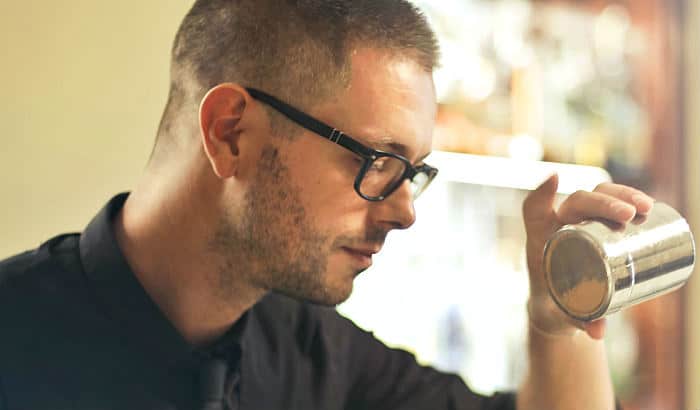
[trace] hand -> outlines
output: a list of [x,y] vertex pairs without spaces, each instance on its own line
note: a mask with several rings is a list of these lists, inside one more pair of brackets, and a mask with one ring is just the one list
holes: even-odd
[[558,176],[554,174],[527,196],[523,204],[523,213],[527,238],[526,250],[530,284],[530,299],[528,303],[528,310],[533,327],[550,334],[573,334],[578,329],[585,330],[593,339],[601,339],[605,332],[605,319],[588,323],[574,320],[561,311],[549,294],[545,280],[543,266],[543,256],[545,243],[554,232],[564,225],[577,223],[594,218],[602,218],[624,224],[633,219],[636,214],[647,214],[653,206],[653,199],[642,192],[627,186],[610,183],[599,184],[593,192],[579,191],[571,195],[555,211],[554,202],[558,184]]

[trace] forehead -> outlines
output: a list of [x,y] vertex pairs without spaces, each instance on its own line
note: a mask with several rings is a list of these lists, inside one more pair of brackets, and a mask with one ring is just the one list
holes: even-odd
[[432,142],[432,134],[436,111],[435,93],[431,73],[427,72],[411,59],[401,56],[393,56],[376,49],[358,49],[351,53],[351,79],[348,87],[344,90],[330,104],[322,106],[331,124],[370,146],[398,153],[414,160],[429,152]]

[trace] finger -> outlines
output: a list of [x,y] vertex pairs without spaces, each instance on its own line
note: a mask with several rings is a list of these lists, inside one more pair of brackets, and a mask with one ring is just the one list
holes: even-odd
[[537,224],[543,222],[548,222],[554,219],[554,213],[553,206],[556,196],[558,184],[558,174],[552,174],[541,184],[533,191],[528,194],[523,203],[523,214],[526,224]]
[[606,325],[606,321],[604,318],[593,322],[587,323],[584,325],[584,329],[589,336],[595,340],[599,340],[603,338],[605,334]]
[[603,183],[598,185],[594,191],[606,194],[617,198],[635,206],[636,208],[636,212],[640,214],[648,214],[652,209],[654,202],[653,198],[641,191],[631,187],[623,185],[611,183]]
[[635,206],[628,203],[613,196],[598,192],[578,191],[571,195],[562,203],[557,212],[557,215],[560,221],[565,224],[573,224],[581,222],[585,220],[596,218],[601,218],[620,223],[624,223],[628,222],[635,216],[636,212]]

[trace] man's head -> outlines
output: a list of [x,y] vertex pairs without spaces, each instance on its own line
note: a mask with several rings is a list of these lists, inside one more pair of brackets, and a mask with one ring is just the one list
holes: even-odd
[[219,286],[225,297],[230,281],[243,279],[256,288],[278,291],[324,304],[337,304],[349,296],[353,278],[368,266],[390,230],[409,227],[415,219],[409,183],[405,181],[384,201],[370,202],[360,197],[352,187],[363,161],[357,155],[279,115],[274,109],[252,97],[245,87],[256,88],[274,96],[357,139],[366,146],[401,154],[416,166],[429,151],[436,104],[431,74],[437,59],[437,43],[426,22],[413,6],[402,0],[290,1],[267,0],[198,0],[181,25],[173,47],[170,95],[151,160],[154,167],[176,167],[188,161],[176,157],[192,152],[204,158],[208,171],[197,171],[209,193],[217,198],[206,211],[216,214],[209,247],[225,261],[220,268]]
[[[154,155],[182,142],[168,130],[187,129],[203,96],[212,87],[223,82],[232,82],[264,90],[301,109],[306,109],[333,96],[350,82],[350,52],[360,46],[380,49],[390,54],[405,56],[416,62],[428,73],[437,65],[438,49],[436,40],[426,21],[413,5],[404,0],[197,0],[181,24],[172,47],[170,92]],[[288,132],[296,130],[272,112],[273,126],[278,126]]]

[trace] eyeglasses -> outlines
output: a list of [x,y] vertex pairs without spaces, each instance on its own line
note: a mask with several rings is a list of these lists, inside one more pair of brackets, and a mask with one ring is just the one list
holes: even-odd
[[252,97],[268,105],[298,125],[319,135],[347,149],[362,158],[363,162],[354,182],[354,188],[361,197],[369,201],[382,201],[391,194],[407,179],[409,179],[414,201],[423,192],[438,173],[438,169],[425,164],[417,166],[412,165],[410,161],[401,155],[373,149],[364,145],[346,134],[326,124],[262,91],[251,88],[245,88]]

